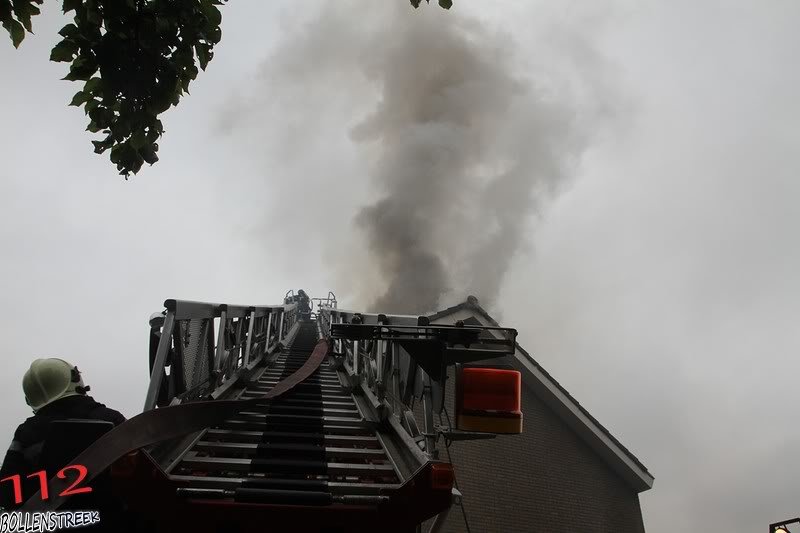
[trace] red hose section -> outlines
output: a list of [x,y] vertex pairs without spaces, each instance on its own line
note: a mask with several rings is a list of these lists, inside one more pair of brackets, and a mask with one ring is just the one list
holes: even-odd
[[[107,469],[117,460],[127,454],[149,445],[197,431],[220,423],[232,415],[257,403],[276,398],[289,391],[309,377],[320,367],[331,348],[327,339],[321,339],[303,366],[280,382],[263,396],[247,400],[223,400],[196,402],[161,408],[141,413],[121,424],[99,438],[70,463],[85,466],[89,472],[82,482],[82,486]],[[76,480],[53,477],[49,482],[50,499],[42,501],[38,493],[26,501],[21,511],[50,511],[58,509],[68,498],[57,496]]]

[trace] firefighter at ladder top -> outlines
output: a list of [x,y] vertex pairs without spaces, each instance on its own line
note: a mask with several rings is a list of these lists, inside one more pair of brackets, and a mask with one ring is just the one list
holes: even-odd
[[[19,474],[22,484],[23,501],[33,496],[39,489],[39,479],[27,479],[28,475],[38,471],[59,468],[48,464],[48,459],[43,452],[51,448],[52,443],[45,444],[51,427],[51,422],[64,420],[105,421],[112,424],[98,424],[106,430],[125,422],[125,417],[120,413],[97,402],[87,394],[89,387],[84,385],[81,375],[77,367],[61,359],[35,359],[23,377],[22,384],[26,402],[33,410],[34,416],[28,418],[17,428],[0,470],[0,479]],[[79,432],[67,433],[67,439],[76,442],[64,442],[64,435],[60,435],[54,455],[58,455],[58,449],[71,451],[77,448],[79,452],[100,435],[87,435]],[[7,510],[16,507],[13,483],[7,481],[0,483],[0,506]],[[105,503],[100,490],[93,490],[94,499],[84,499],[82,503],[88,505]],[[101,510],[101,522],[108,522],[103,518],[113,518]],[[46,471],[48,478],[53,477],[57,472]],[[63,460],[68,461],[77,454]]]
[[310,299],[303,289],[299,289],[297,298],[298,304],[298,312],[301,314],[309,314],[311,310],[310,303]]

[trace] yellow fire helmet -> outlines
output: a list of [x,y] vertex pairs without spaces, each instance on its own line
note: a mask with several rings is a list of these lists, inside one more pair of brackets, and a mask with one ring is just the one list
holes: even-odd
[[34,360],[29,369],[23,377],[22,383],[26,401],[35,413],[40,409],[53,402],[62,398],[86,393],[89,387],[85,387],[78,368],[61,359],[52,358]]

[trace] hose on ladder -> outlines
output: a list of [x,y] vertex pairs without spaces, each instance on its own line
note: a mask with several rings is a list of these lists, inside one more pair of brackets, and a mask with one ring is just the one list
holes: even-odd
[[[144,412],[126,421],[105,434],[87,448],[70,463],[84,466],[88,472],[82,482],[87,483],[107,469],[120,458],[143,447],[194,432],[221,422],[231,415],[265,400],[273,400],[288,392],[311,376],[320,366],[330,351],[330,342],[323,338],[317,344],[304,364],[296,371],[278,383],[261,397],[245,400],[222,400],[197,402],[160,408]],[[50,498],[43,501],[38,492],[26,501],[20,511],[54,511],[64,504],[67,498],[59,495],[73,484],[74,480],[52,477],[48,483]]]

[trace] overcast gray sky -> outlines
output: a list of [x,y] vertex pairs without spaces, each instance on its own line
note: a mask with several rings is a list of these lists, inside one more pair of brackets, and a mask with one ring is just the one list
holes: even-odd
[[[800,366],[800,218],[798,68],[800,5],[796,2],[610,2],[599,8],[592,2],[458,1],[450,14],[431,6],[412,14],[425,23],[442,24],[448,14],[480,27],[485,39],[509,51],[508,72],[533,87],[549,87],[582,141],[564,148],[567,172],[548,192],[534,196],[516,226],[520,234],[490,311],[508,326],[519,328],[521,343],[647,466],[656,477],[655,488],[641,496],[647,531],[761,531],[769,522],[800,513],[800,444],[795,387]],[[362,208],[380,200],[387,189],[369,178],[381,165],[381,148],[358,139],[352,131],[391,97],[358,66],[387,55],[376,34],[401,47],[411,20],[400,11],[344,1],[321,11],[322,2],[235,2],[223,8],[223,40],[208,71],[199,76],[189,97],[166,115],[160,162],[125,183],[105,158],[92,154],[83,112],[66,106],[77,85],[60,80],[66,67],[46,61],[59,29],[65,22],[55,1],[47,1],[31,35],[16,52],[7,41],[0,46],[0,234],[1,325],[6,364],[0,380],[5,392],[0,432],[9,442],[14,428],[29,413],[20,390],[20,378],[33,357],[58,356],[78,363],[96,398],[132,416],[141,409],[147,382],[147,317],[170,297],[254,304],[278,302],[287,289],[303,287],[315,296],[333,288],[346,308],[370,304],[386,290],[382,272],[353,221]],[[471,292],[469,285],[454,281],[440,303],[454,304]],[[544,130],[531,137],[531,146],[561,138]]]

